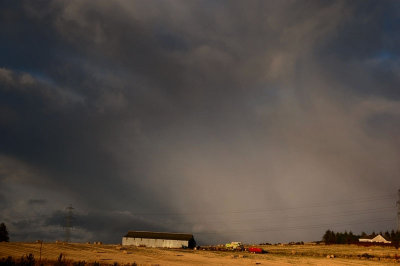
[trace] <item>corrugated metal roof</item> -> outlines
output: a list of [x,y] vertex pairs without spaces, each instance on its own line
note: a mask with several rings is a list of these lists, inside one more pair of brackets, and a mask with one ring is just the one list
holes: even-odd
[[186,240],[188,241],[194,238],[192,234],[174,233],[155,232],[143,231],[130,231],[123,237],[137,238],[156,239],[176,240]]

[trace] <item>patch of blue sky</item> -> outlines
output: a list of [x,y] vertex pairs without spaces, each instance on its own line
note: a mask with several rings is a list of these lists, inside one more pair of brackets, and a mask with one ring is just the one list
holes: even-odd
[[375,56],[377,58],[383,60],[389,60],[394,58],[395,56],[394,54],[386,50],[382,50],[378,52]]
[[28,69],[21,67],[20,68],[14,69],[11,70],[18,72],[22,74],[23,73],[31,75],[34,79],[42,83],[49,84],[47,85],[55,86],[57,85],[55,81],[50,77],[44,73],[40,71],[32,69]]

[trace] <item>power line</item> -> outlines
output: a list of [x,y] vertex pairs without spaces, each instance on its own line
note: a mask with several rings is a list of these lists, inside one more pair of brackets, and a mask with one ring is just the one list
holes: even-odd
[[265,228],[249,230],[235,230],[215,231],[195,232],[195,234],[213,234],[234,233],[240,233],[263,232],[276,231],[297,230],[302,230],[320,228],[330,228],[339,226],[343,226],[359,224],[366,224],[384,222],[393,221],[393,219],[380,219],[378,220],[374,220],[370,221],[342,223],[330,224],[318,224],[303,226],[283,227],[277,227]]
[[135,213],[135,215],[161,215],[168,216],[166,215],[174,216],[178,216],[201,215],[216,215],[231,214],[254,213],[273,212],[278,211],[282,211],[298,209],[319,208],[324,207],[337,206],[341,205],[354,204],[355,200],[358,203],[389,199],[393,199],[394,194],[390,194],[382,196],[368,197],[348,200],[333,201],[322,204],[318,204],[307,206],[300,206],[284,208],[274,208],[268,209],[258,208],[254,209],[236,210],[231,211],[213,212],[192,212],[170,213],[161,213],[163,212],[157,213]]
[[[388,200],[392,200],[398,194],[387,194],[385,195],[379,195],[371,197],[356,198],[347,200],[336,201],[332,201],[321,204],[299,206],[283,208],[274,208],[266,209],[262,208],[250,209],[237,210],[227,211],[204,212],[200,211],[198,212],[182,212],[178,213],[170,212],[134,212],[134,216],[144,215],[154,215],[177,216],[204,215],[217,215],[230,214],[263,213],[268,214],[268,212],[281,212],[290,210],[307,209],[328,207],[332,207],[344,205],[353,205],[357,200],[357,203],[366,203],[372,201]],[[38,217],[42,218],[44,215],[34,215],[33,217]],[[73,209],[71,205],[72,210]]]
[[[336,217],[342,217],[359,215],[380,213],[389,211],[393,211],[393,208],[379,208],[377,209],[373,209],[357,211],[338,212],[328,213],[324,213],[304,215],[288,216],[284,217],[285,221],[302,218],[324,217],[329,218],[333,216]],[[233,220],[229,220],[229,224],[236,223],[249,222],[266,221],[270,221],[270,217],[265,218],[255,218],[247,219]],[[197,224],[201,224],[205,225],[209,224],[228,223],[225,221],[216,220],[212,221],[197,221]],[[195,222],[174,222],[173,220],[169,223],[177,225],[191,225]],[[274,216],[273,219],[281,219],[282,221],[282,216]]]

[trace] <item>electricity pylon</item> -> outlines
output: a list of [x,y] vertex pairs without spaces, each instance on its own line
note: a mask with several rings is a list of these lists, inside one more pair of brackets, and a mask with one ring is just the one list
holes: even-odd
[[64,226],[65,232],[65,240],[67,243],[70,242],[71,232],[73,216],[73,209],[72,205],[71,205],[66,208],[66,212],[67,211],[65,218],[65,228]]

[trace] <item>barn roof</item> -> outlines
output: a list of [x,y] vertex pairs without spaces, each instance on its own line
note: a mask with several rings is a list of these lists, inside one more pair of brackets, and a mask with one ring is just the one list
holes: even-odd
[[188,241],[194,238],[192,234],[174,233],[157,232],[141,231],[130,231],[123,237],[137,238],[156,239],[176,240],[186,240]]
[[392,242],[387,240],[383,237],[383,236],[379,234],[380,235],[372,236],[367,236],[359,239],[359,241],[364,242],[366,241],[364,240],[369,240],[371,242],[386,242],[384,243],[389,242],[387,243]]
[[370,240],[382,238],[386,240],[382,235],[378,234],[379,235],[372,235],[361,237],[361,239],[366,239]]

